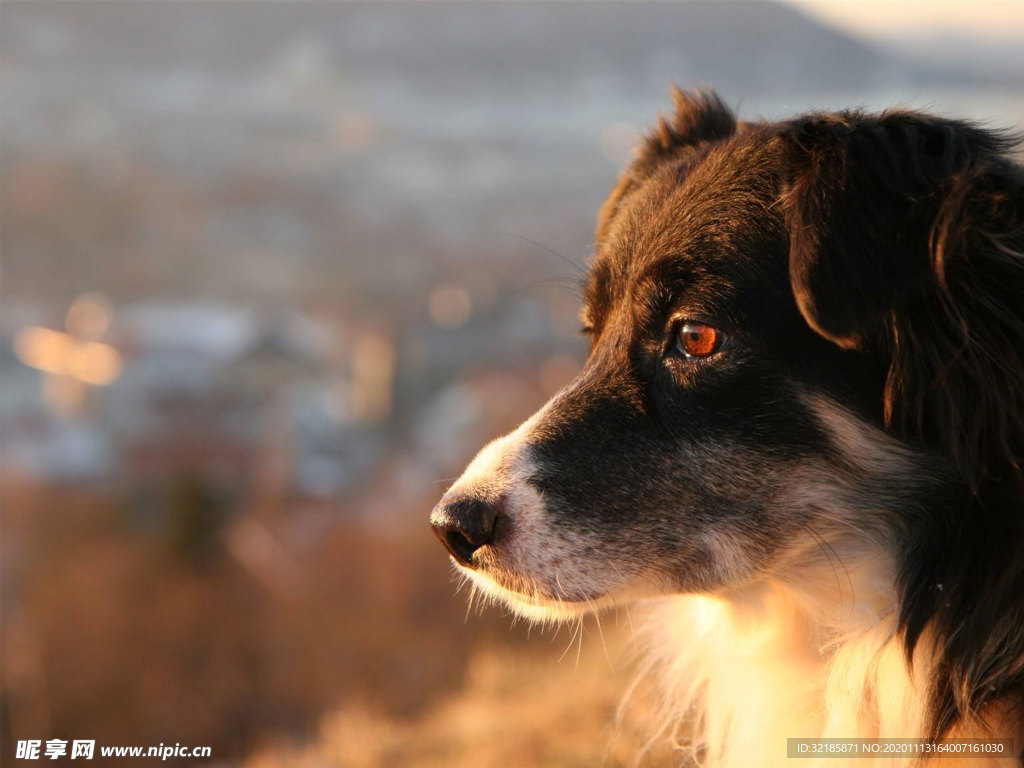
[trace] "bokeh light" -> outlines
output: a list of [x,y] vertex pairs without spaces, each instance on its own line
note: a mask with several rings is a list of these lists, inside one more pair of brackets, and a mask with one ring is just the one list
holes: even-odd
[[86,292],[78,296],[70,306],[66,315],[65,323],[69,332],[78,338],[90,340],[98,340],[106,333],[110,325],[112,317],[112,306],[108,298],[99,292]]
[[434,322],[439,326],[446,329],[455,329],[465,325],[470,316],[473,305],[471,295],[465,287],[455,284],[446,284],[435,287],[431,292],[429,298],[429,313]]

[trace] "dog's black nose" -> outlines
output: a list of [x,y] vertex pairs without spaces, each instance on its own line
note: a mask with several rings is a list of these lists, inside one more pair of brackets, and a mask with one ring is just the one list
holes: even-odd
[[472,568],[472,554],[493,539],[495,523],[499,515],[499,504],[472,497],[458,496],[450,499],[445,498],[434,508],[430,516],[430,523],[435,533],[458,563]]

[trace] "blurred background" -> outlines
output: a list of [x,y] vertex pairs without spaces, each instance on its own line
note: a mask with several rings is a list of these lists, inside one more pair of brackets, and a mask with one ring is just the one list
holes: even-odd
[[[744,119],[781,117],[808,108],[911,106],[1018,130],[1024,127],[1024,5],[1018,2],[344,3],[310,2],[5,2],[0,7],[0,603],[2,614],[1,760],[12,759],[15,739],[96,739],[98,744],[210,744],[215,764],[259,766],[627,766],[644,744],[644,691],[615,718],[634,669],[629,615],[533,635],[496,608],[471,615],[425,522],[431,506],[480,445],[523,419],[571,377],[584,349],[577,334],[578,282],[590,251],[595,213],[641,132],[668,103],[668,84],[714,86]],[[670,749],[653,750],[650,765],[679,763]]]

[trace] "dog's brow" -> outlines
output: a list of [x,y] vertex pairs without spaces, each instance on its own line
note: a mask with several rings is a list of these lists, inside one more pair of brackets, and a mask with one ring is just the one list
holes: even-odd
[[641,268],[634,281],[636,285],[644,285],[655,286],[660,294],[671,293],[673,288],[680,289],[693,282],[697,272],[690,258],[680,254],[671,254],[658,257],[648,262]]

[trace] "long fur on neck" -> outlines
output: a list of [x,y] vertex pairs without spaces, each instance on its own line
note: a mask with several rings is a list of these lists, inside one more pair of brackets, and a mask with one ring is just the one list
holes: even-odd
[[[842,553],[843,568],[824,554],[817,567],[804,570],[799,581],[766,580],[721,596],[683,595],[650,602],[646,624],[648,652],[644,672],[658,680],[661,691],[662,734],[669,733],[694,762],[716,768],[765,768],[787,765],[787,738],[917,738],[927,732],[927,693],[934,665],[926,643],[920,644],[909,662],[898,626],[894,562],[879,551],[867,549]],[[998,732],[978,721],[950,736],[1000,738],[1021,735]],[[919,761],[874,759],[862,763],[876,768],[929,765]],[[971,760],[972,767],[1019,766],[1015,758]],[[833,768],[860,763],[828,757],[819,764]],[[800,760],[802,766],[818,766],[819,760]]]

